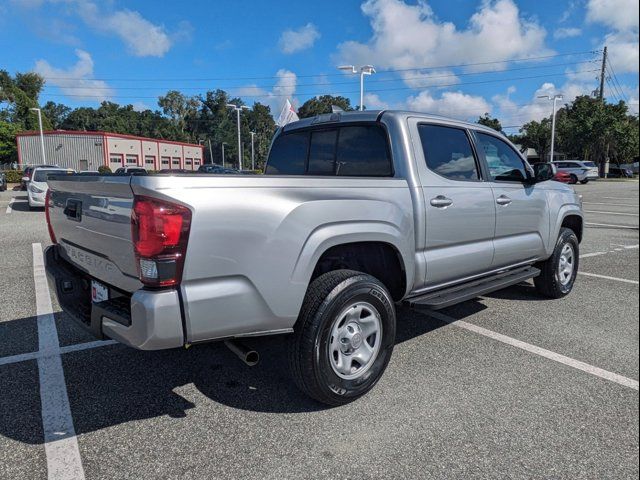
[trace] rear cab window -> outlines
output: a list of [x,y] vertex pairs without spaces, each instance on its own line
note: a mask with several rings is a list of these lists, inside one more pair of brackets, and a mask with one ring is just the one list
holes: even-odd
[[322,127],[282,134],[276,138],[270,152],[265,173],[271,175],[353,176],[360,177],[390,177],[394,174],[387,133],[380,124],[362,124],[348,125]]

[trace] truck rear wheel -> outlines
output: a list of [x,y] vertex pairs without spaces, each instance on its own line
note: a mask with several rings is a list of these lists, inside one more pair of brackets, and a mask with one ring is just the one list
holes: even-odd
[[337,406],[351,402],[371,390],[381,377],[389,361],[394,347],[396,322],[394,305],[390,294],[382,283],[371,275],[349,270],[336,270],[322,275],[313,281],[309,287],[289,345],[289,363],[294,381],[303,392],[322,403]]
[[578,272],[579,264],[579,242],[577,236],[571,229],[562,227],[553,254],[548,260],[537,265],[541,270],[541,274],[533,280],[539,293],[550,298],[558,299],[568,295],[572,289]]

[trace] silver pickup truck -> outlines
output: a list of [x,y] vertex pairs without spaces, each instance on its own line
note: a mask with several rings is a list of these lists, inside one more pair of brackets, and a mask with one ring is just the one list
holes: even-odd
[[273,141],[264,176],[231,175],[68,176],[50,177],[46,216],[53,245],[46,250],[46,268],[64,310],[100,337],[109,337],[141,350],[166,349],[217,340],[236,342],[243,337],[288,334],[290,370],[297,385],[314,399],[332,405],[344,404],[366,393],[376,384],[390,360],[395,340],[396,303],[437,310],[532,278],[540,294],[555,299],[570,293],[577,273],[583,226],[581,200],[572,188],[551,180],[555,168],[549,164],[530,166],[504,136],[485,127],[417,113],[386,111],[325,114],[280,128]]

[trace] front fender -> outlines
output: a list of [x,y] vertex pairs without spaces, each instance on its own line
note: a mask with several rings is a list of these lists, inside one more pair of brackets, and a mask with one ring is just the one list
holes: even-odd
[[[582,209],[579,205],[571,203],[561,205],[555,218],[556,218],[555,224],[552,224],[551,233],[550,231],[551,237],[547,247],[547,255],[552,255],[556,242],[565,219],[570,216],[579,216],[582,220],[582,230],[584,229],[584,215]],[[579,237],[582,238],[582,233],[581,231]]]

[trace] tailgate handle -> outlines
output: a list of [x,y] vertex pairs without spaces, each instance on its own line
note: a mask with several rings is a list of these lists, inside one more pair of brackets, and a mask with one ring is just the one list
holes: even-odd
[[68,219],[79,222],[81,221],[82,213],[82,202],[78,200],[70,199],[66,201],[66,206],[64,210],[64,213]]

